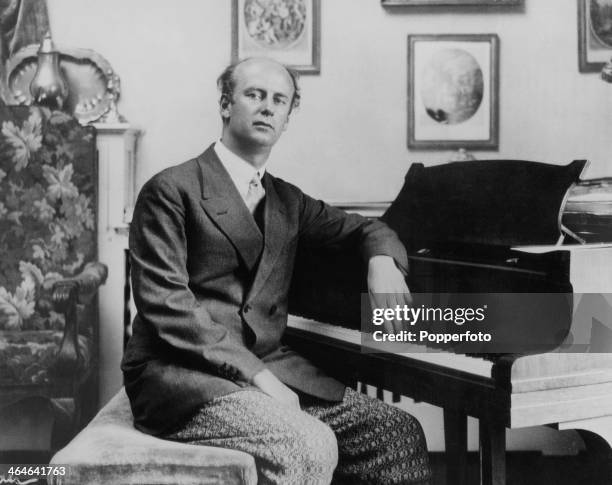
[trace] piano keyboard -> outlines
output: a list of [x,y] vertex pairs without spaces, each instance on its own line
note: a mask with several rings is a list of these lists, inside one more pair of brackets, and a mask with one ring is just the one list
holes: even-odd
[[[428,351],[404,352],[401,353],[393,352],[394,354],[425,363],[464,372],[470,374],[488,378],[492,378],[492,370],[494,363],[479,357],[475,357],[428,349]],[[293,315],[289,315],[288,320],[288,327],[360,346],[362,345],[361,333],[360,331],[326,323]],[[418,347],[419,350],[425,347]]]

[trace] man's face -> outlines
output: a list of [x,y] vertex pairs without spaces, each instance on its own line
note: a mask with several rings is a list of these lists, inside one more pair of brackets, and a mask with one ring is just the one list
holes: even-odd
[[223,138],[230,137],[243,146],[272,147],[286,128],[289,116],[294,88],[292,80],[284,67],[272,61],[264,59],[252,59],[239,64],[234,71],[234,80],[235,84],[233,100],[222,100],[221,115],[226,121]]

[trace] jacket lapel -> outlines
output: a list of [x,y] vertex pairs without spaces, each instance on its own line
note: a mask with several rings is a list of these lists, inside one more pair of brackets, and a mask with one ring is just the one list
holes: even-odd
[[256,275],[250,290],[247,296],[247,301],[251,300],[262,288],[274,268],[275,263],[282,249],[287,242],[286,238],[288,227],[288,222],[285,208],[274,187],[272,177],[266,172],[262,180],[264,188],[266,192],[264,214],[264,230],[265,234],[264,243],[265,244],[263,252]]
[[[263,248],[263,237],[252,216],[235,186],[211,145],[198,159],[201,170],[202,200],[201,204],[208,215],[233,244],[248,268],[252,270],[257,264]],[[268,227],[267,210],[266,205],[266,227]]]

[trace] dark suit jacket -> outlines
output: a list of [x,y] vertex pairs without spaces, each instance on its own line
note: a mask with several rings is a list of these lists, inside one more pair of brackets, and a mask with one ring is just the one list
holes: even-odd
[[122,365],[126,388],[138,428],[152,434],[163,434],[181,424],[210,399],[245,388],[256,373],[267,368],[286,384],[305,393],[333,401],[342,399],[344,385],[317,369],[313,364],[280,343],[287,321],[287,299],[297,244],[320,246],[357,239],[366,258],[379,254],[391,255],[402,268],[408,265],[405,250],[393,232],[383,224],[345,213],[307,196],[294,186],[267,173],[262,178],[266,192],[263,236],[211,145],[201,156],[161,172],[146,183],[138,197],[130,230],[131,274],[137,313]]

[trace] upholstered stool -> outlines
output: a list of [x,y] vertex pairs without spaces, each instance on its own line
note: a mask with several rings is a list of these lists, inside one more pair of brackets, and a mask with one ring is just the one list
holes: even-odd
[[212,447],[185,444],[159,439],[135,430],[127,396],[123,388],[72,441],[52,458],[51,464],[66,465],[66,475],[59,480],[51,482],[58,485],[123,484],[257,484],[257,475],[253,457],[243,452]]

